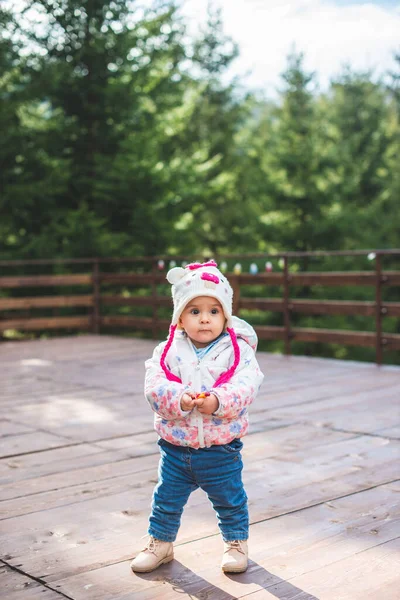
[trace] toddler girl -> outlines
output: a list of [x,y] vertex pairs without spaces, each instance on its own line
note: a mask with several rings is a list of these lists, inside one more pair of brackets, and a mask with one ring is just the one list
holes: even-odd
[[173,559],[173,542],[176,538],[183,509],[191,493],[199,487],[205,491],[215,510],[224,542],[224,552],[221,566],[224,572],[243,572],[247,569],[248,553],[247,544],[249,525],[247,498],[242,481],[241,438],[248,432],[248,408],[255,398],[263,377],[255,357],[257,337],[252,327],[244,321],[232,316],[233,291],[227,279],[218,269],[214,260],[201,264],[197,263],[171,269],[166,276],[172,287],[174,310],[168,339],[157,346],[151,359],[146,362],[145,395],[155,415],[155,428],[159,436],[160,461],[158,482],[154,491],[148,532],[149,540],[146,546],[131,563],[132,571],[149,572]]

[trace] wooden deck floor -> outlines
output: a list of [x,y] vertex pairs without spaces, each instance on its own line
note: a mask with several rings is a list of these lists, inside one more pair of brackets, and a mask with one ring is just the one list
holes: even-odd
[[400,596],[400,460],[400,368],[299,357],[287,358],[260,352],[259,360],[266,376],[259,399],[253,407],[251,434],[245,439],[245,478],[251,513],[250,568],[244,575],[226,576],[218,569],[222,546],[213,511],[202,491],[195,492],[190,498],[175,549],[176,560],[149,575],[134,575],[129,568],[130,557],[143,545],[151,494],[157,475],[158,456],[151,412],[143,397],[143,360],[150,355],[155,342],[106,336],[87,336],[0,345],[1,449],[0,472],[1,600],[33,600],[174,599],[227,600],[232,598],[295,600],[398,600]]

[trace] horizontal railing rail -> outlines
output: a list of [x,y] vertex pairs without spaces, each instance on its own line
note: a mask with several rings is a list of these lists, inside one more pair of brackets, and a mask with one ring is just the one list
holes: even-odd
[[[242,273],[236,271],[227,275],[234,289],[234,312],[239,316],[242,309],[283,313],[283,326],[259,325],[255,328],[260,339],[284,341],[284,354],[291,354],[291,341],[330,343],[375,348],[376,364],[382,364],[384,349],[400,350],[400,334],[383,332],[383,317],[400,317],[400,302],[382,300],[382,288],[400,287],[400,271],[382,269],[382,258],[400,256],[400,249],[380,250],[317,252],[288,252],[280,254],[253,253],[244,255],[230,254],[218,257],[219,261],[233,259],[247,261],[258,259],[279,259],[283,262],[281,272]],[[168,329],[170,319],[158,317],[158,308],[173,308],[170,297],[159,293],[156,287],[166,283],[164,263],[189,259],[186,257],[156,256],[148,257],[70,259],[64,260],[0,261],[0,267],[4,267],[0,276],[0,333],[9,330],[32,331],[75,329],[97,333],[108,328],[122,328],[151,331],[155,339],[160,331]],[[375,261],[375,270],[339,271],[290,271],[291,260],[303,258],[334,257],[367,257]],[[293,314],[330,316],[334,315],[372,317],[375,331],[362,331],[298,327],[293,324]],[[291,298],[291,287],[310,288],[314,286],[349,287],[371,286],[375,291],[375,301]],[[243,290],[250,284],[266,287],[282,286],[282,298],[266,297],[244,297]],[[72,267],[75,273],[51,274],[6,274],[4,269],[13,268],[19,270],[53,266]],[[150,307],[152,316],[114,315],[107,314],[107,307]],[[147,290],[146,295],[117,294],[111,289],[118,286],[137,287]],[[72,311],[84,308],[87,314],[61,315],[56,312],[65,309]],[[131,268],[128,272],[108,272],[105,267],[122,266]],[[34,316],[36,310],[52,310],[55,316]],[[30,289],[30,293],[21,297],[20,292]],[[66,288],[73,288],[73,292],[62,292]],[[79,287],[85,290],[79,294]],[[51,295],[45,293],[50,289]]]

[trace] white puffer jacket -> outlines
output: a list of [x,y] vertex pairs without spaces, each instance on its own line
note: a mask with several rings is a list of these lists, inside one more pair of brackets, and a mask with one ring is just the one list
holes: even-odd
[[[254,400],[264,377],[255,358],[257,339],[254,329],[244,320],[233,316],[233,326],[238,339],[240,351],[240,361],[232,378],[226,383],[217,388],[213,388],[214,383],[220,375],[230,368],[234,360],[234,349],[229,335],[222,338],[200,361],[185,331],[176,331],[175,337],[166,357],[166,364],[170,371],[181,379],[182,383],[169,381],[160,365],[160,358],[167,342],[162,342],[155,349],[152,358],[146,361],[145,395],[155,415],[155,429],[164,440],[176,445],[198,448],[226,444],[237,438],[243,437],[248,432],[248,407]],[[182,394],[187,391],[197,393],[208,391],[216,395],[219,401],[219,407],[213,415],[202,415],[196,408],[191,411],[182,411],[180,405]]]

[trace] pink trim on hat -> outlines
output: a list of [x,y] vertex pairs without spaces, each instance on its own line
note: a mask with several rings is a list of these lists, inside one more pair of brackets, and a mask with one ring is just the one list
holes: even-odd
[[240,351],[235,332],[233,328],[227,328],[227,332],[229,333],[233,346],[234,350],[234,362],[232,366],[224,373],[217,379],[213,387],[218,387],[229,381],[231,379],[235,372],[240,360]]
[[205,272],[201,274],[201,279],[203,280],[207,280],[213,282],[217,284],[219,283],[219,279],[216,275],[206,272]]
[[178,325],[171,325],[168,339],[165,347],[162,353],[160,360],[160,365],[169,381],[174,381],[178,383],[182,383],[182,380],[171,372],[167,367],[165,363],[165,359],[168,352],[172,344],[177,326]]
[[185,269],[186,268],[190,270],[193,270],[204,267],[217,267],[217,263],[213,260],[212,260],[205,263],[193,263],[186,265]]

